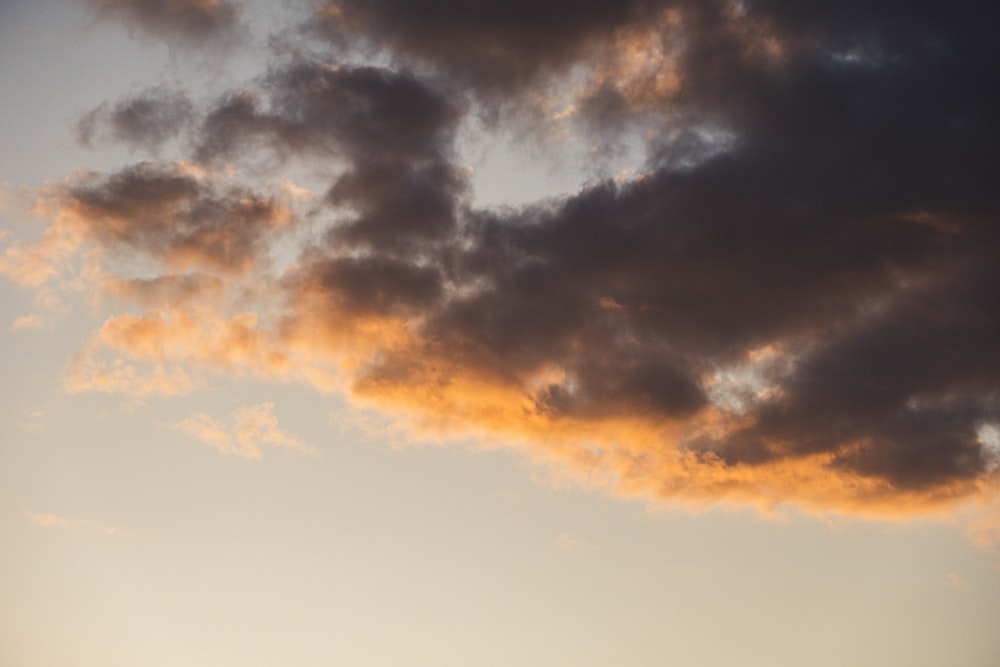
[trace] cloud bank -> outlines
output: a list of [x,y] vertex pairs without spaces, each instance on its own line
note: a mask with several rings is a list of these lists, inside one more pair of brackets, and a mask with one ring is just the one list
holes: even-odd
[[[1,269],[29,285],[46,283],[73,252],[97,253],[92,290],[139,308],[138,314],[114,313],[81,353],[67,380],[74,389],[158,393],[133,364],[146,364],[172,392],[194,390],[197,376],[225,373],[310,382],[398,415],[427,437],[467,434],[521,443],[528,450],[626,494],[699,502],[729,501],[878,514],[914,514],[996,492],[999,455],[988,436],[1000,421],[1000,219],[990,160],[999,143],[1000,99],[986,83],[999,54],[981,3],[810,2],[476,2],[382,0],[323,4],[295,34],[311,48],[275,56],[266,74],[196,106],[182,91],[157,89],[95,109],[79,126],[83,139],[99,135],[151,150],[173,137],[189,148],[189,163],[139,162],[114,173],[75,177],[46,195],[55,222],[39,245],[9,245]],[[572,128],[605,147],[641,136],[645,162],[633,177],[590,182],[569,196],[517,207],[477,207],[457,139],[464,122],[479,116],[497,125],[530,123],[540,135]],[[244,183],[219,183],[216,171],[234,163],[256,172],[271,164],[274,193],[289,165],[324,173],[326,191],[304,206]],[[268,258],[291,237],[300,241],[295,259],[280,267]],[[163,28],[180,25],[144,9],[143,18]],[[348,64],[369,53],[381,66]],[[187,3],[212,13],[225,4]]]

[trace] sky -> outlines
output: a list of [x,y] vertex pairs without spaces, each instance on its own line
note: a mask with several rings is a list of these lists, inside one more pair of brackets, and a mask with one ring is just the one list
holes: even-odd
[[0,666],[512,665],[994,667],[1000,660],[1000,207],[992,158],[1000,147],[995,10],[980,2],[732,0],[422,0],[0,0],[0,583]]

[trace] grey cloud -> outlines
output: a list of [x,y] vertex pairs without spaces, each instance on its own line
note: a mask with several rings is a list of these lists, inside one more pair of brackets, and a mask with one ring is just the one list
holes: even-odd
[[120,100],[113,105],[103,104],[83,116],[77,125],[77,136],[84,145],[91,145],[98,139],[109,139],[154,152],[169,140],[177,136],[195,120],[195,106],[184,92],[163,86],[145,90],[135,96]]
[[[519,383],[548,364],[560,367],[569,379],[538,393],[536,409],[550,415],[599,419],[612,415],[684,416],[706,406],[705,378],[763,346],[777,345],[798,359],[790,375],[768,378],[780,391],[749,404],[748,425],[714,441],[692,436],[684,446],[738,467],[827,452],[832,468],[883,481],[893,489],[931,489],[986,474],[992,464],[975,434],[977,425],[1000,418],[995,398],[1000,386],[994,341],[1000,339],[995,269],[1000,257],[995,221],[999,212],[988,157],[997,146],[997,95],[981,84],[983,67],[997,56],[981,16],[935,5],[744,3],[749,17],[769,26],[784,49],[780,64],[750,57],[721,7],[677,2],[689,19],[681,65],[685,85],[662,101],[687,119],[708,118],[736,137],[729,149],[715,155],[696,142],[651,144],[650,176],[623,187],[599,184],[561,203],[510,213],[469,210],[449,245],[425,247],[453,289],[427,310],[420,332],[427,350],[445,350],[453,364]],[[476,86],[527,80],[518,57],[537,69],[571,55],[592,26],[583,22],[553,28],[544,49],[521,48],[561,10],[557,3],[535,3],[528,9],[481,10],[462,2],[440,3],[419,17],[415,5],[403,3],[345,4],[333,21],[368,32],[404,56],[428,59]],[[589,2],[578,18],[596,17],[593,30],[607,30],[629,13],[604,16],[611,6]],[[405,360],[389,356],[369,373],[405,382]],[[491,47],[491,37],[509,29],[511,53]],[[447,38],[470,27],[475,44]],[[388,238],[374,252],[396,252]],[[605,296],[621,308],[598,307]]]
[[356,68],[333,66],[313,61],[298,61],[273,71],[259,83],[264,95],[247,90],[229,95],[208,113],[200,132],[197,155],[206,162],[245,153],[248,149],[266,147],[278,156],[305,156],[346,167],[329,190],[327,200],[332,205],[353,210],[357,216],[343,223],[334,235],[333,243],[360,245],[384,251],[420,243],[430,237],[443,238],[454,229],[457,202],[464,191],[465,180],[461,170],[452,164],[454,131],[459,118],[458,107],[408,73],[368,67]]
[[385,161],[437,158],[459,116],[457,107],[410,74],[372,67],[347,67],[315,61],[300,60],[274,70],[257,83],[265,98],[253,89],[231,93],[209,112],[200,133],[197,154],[206,161],[238,155],[246,146],[261,142],[283,154],[306,154],[331,159],[341,158],[375,161],[375,151]]
[[177,40],[186,44],[210,45],[219,43],[233,38],[240,26],[241,4],[229,0],[83,0],[96,10],[100,16],[115,18],[122,21],[128,28],[142,35],[170,41]]
[[[388,318],[405,322],[406,342],[375,351],[354,380],[357,387],[403,387],[430,405],[463,375],[520,392],[526,416],[558,424],[632,419],[681,427],[678,441],[635,444],[651,459],[676,446],[702,461],[741,471],[821,455],[825,472],[873,481],[888,495],[917,491],[934,497],[988,478],[995,463],[975,433],[980,424],[1000,421],[999,210],[992,157],[1000,147],[1000,96],[986,83],[999,56],[989,10],[979,4],[753,1],[730,3],[546,2],[487,4],[456,0],[340,2],[319,15],[320,29],[338,41],[356,34],[391,53],[404,70],[351,67],[301,59],[280,67],[208,108],[194,136],[197,158],[209,164],[266,150],[282,159],[329,165],[332,181],[324,202],[332,224],[284,281],[291,327]],[[675,56],[681,82],[647,99],[663,116],[648,140],[645,174],[626,183],[597,182],[562,200],[513,209],[476,209],[453,147],[462,114],[496,103],[498,90],[516,103],[538,92],[539,82],[582,61],[592,41],[670,7],[681,13],[683,44]],[[93,188],[73,191],[101,238],[146,249],[199,245],[224,265],[230,256],[213,245],[215,219],[243,220],[221,234],[238,257],[266,242],[271,210],[263,200],[203,192],[183,177],[139,166]],[[788,362],[755,370],[762,392],[744,391],[738,407],[718,404],[711,383],[765,349]],[[599,127],[631,123],[634,110],[609,87],[594,93],[589,119]],[[734,425],[715,434],[683,430],[715,409]],[[140,218],[150,206],[180,214],[140,228],[119,221]]]
[[359,40],[366,40],[373,50],[389,50],[407,57],[443,66],[450,75],[472,84],[504,89],[522,86],[535,80],[541,74],[566,68],[583,55],[591,41],[607,34],[616,27],[648,17],[648,5],[665,4],[606,0],[575,2],[560,0],[537,2],[476,3],[459,0],[433,0],[429,2],[399,0],[349,1],[323,4],[312,27],[336,44],[356,45]]

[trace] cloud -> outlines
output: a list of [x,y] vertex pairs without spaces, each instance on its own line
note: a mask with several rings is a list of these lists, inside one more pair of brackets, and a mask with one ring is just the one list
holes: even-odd
[[[0,269],[30,285],[52,281],[84,245],[102,252],[102,290],[139,310],[110,315],[76,363],[67,387],[153,393],[196,388],[195,379],[215,373],[301,381],[347,391],[357,404],[383,409],[425,437],[465,436],[511,443],[623,494],[694,503],[725,501],[887,515],[934,511],[995,490],[998,454],[987,426],[1000,422],[999,202],[989,157],[1000,147],[998,100],[983,85],[998,48],[977,12],[934,3],[650,2],[415,3],[383,0],[326,4],[312,26],[336,53],[366,45],[392,66],[356,66],[300,50],[273,61],[267,73],[195,110],[172,115],[183,94],[157,89],[98,110],[93,122],[124,142],[151,149],[178,130],[192,146],[192,163],[141,162],[114,173],[84,175],[54,188],[54,223],[38,245],[11,245]],[[477,208],[457,142],[466,121],[482,115],[501,125],[522,123],[521,103],[558,111],[530,117],[538,137],[571,120],[590,130],[599,154],[617,135],[641,139],[644,163],[627,178],[591,180],[567,196],[513,208]],[[305,215],[321,232],[293,240],[301,216],[282,196],[221,178],[215,170],[229,161],[283,184],[288,169],[309,169],[329,184]],[[197,414],[183,427],[221,449],[252,456],[264,442]],[[277,274],[268,259],[279,244],[298,242],[297,258]],[[148,126],[127,122],[138,98],[153,120]],[[266,418],[247,413],[248,432],[269,432]],[[139,276],[122,268],[137,258],[148,265]]]
[[22,285],[37,287],[60,276],[65,267],[77,254],[80,248],[81,240],[76,230],[59,223],[49,227],[38,241],[32,244],[16,241],[7,245],[0,257],[0,275],[4,275]]
[[268,235],[289,225],[292,219],[291,212],[272,197],[261,195],[242,186],[218,187],[208,178],[182,164],[140,162],[106,177],[94,175],[64,187],[60,193],[65,207],[82,233],[104,247],[126,249],[130,252],[141,252],[181,269],[203,267],[231,273],[249,270],[266,247]]
[[202,384],[183,368],[175,366],[169,367],[161,364],[137,365],[120,358],[109,360],[97,359],[90,349],[85,348],[70,364],[63,379],[63,388],[70,393],[95,392],[126,395],[135,397],[158,396],[164,397],[188,394],[199,388]]
[[113,105],[104,103],[84,115],[77,123],[77,137],[83,145],[91,146],[96,140],[106,138],[143,147],[154,152],[167,141],[180,133],[185,126],[194,120],[195,106],[183,91],[160,86],[143,91],[131,98],[120,100]]
[[107,296],[120,299],[126,303],[136,302],[149,307],[171,304],[177,306],[200,303],[220,303],[226,285],[220,277],[198,273],[179,274],[163,275],[151,278],[110,278],[104,283],[103,288]]
[[16,426],[22,431],[28,433],[37,433],[44,429],[46,415],[43,410],[27,410],[22,412]]
[[23,412],[21,417],[18,421],[18,428],[23,431],[29,433],[35,433],[40,431],[44,428],[46,413],[42,410],[32,410]]
[[575,536],[568,532],[561,532],[555,540],[555,547],[561,551],[570,552],[589,552],[593,553],[599,550],[597,547],[587,540]]
[[27,520],[33,525],[42,528],[56,528],[97,533],[112,536],[118,533],[118,529],[114,526],[87,519],[72,519],[49,513],[40,513],[26,512]]
[[64,526],[68,524],[67,519],[50,513],[41,514],[28,512],[27,516],[30,522],[34,525],[43,527]]
[[253,406],[242,406],[231,414],[232,428],[236,441],[247,447],[257,448],[264,444],[277,447],[315,453],[315,451],[305,446],[296,438],[279,427],[277,417],[273,414],[274,408],[274,403],[268,402]]
[[986,547],[993,545],[1000,542],[1000,510],[994,506],[989,513],[984,514],[969,524],[966,531],[969,538],[975,543],[981,546]]
[[72,393],[90,391],[124,394],[137,397],[183,395],[206,386],[204,375],[209,373],[277,379],[298,379],[310,382],[322,390],[330,390],[331,381],[317,362],[309,368],[301,368],[294,350],[277,342],[274,333],[258,327],[258,314],[249,311],[228,316],[213,308],[211,303],[198,302],[190,304],[167,304],[154,308],[142,315],[120,314],[109,317],[100,329],[72,361],[63,379],[63,387]]
[[768,7],[749,12],[746,3],[679,0],[611,0],[516,2],[488,6],[457,0],[435,0],[427,4],[401,0],[342,0],[321,4],[305,33],[321,36],[336,53],[352,55],[359,50],[389,58],[399,66],[429,69],[487,102],[486,114],[535,111],[554,118],[584,117],[599,121],[588,128],[592,133],[618,125],[621,112],[658,115],[676,113],[675,100],[684,94],[692,60],[705,45],[712,45],[712,69],[727,67],[732,57],[770,64],[784,56],[784,39],[768,16]]
[[287,449],[313,455],[317,453],[314,449],[305,445],[295,437],[279,427],[277,417],[273,414],[274,404],[268,402],[252,406],[242,406],[230,414],[227,425],[203,413],[196,413],[176,424],[175,428],[186,434],[203,442],[225,455],[234,455],[248,459],[260,459],[263,455],[260,447],[264,445]]
[[44,326],[45,322],[39,315],[27,315],[18,317],[13,321],[9,329],[10,332],[15,332],[27,329],[36,329]]
[[243,457],[256,459],[261,458],[261,453],[256,447],[243,445],[243,443],[236,443],[224,425],[204,413],[197,413],[176,424],[175,428],[190,436],[200,440],[224,454],[237,454]]
[[[321,153],[325,158],[342,152],[352,159],[382,159],[390,163],[405,159],[430,157],[449,128],[458,118],[455,105],[410,73],[375,67],[352,67],[304,59],[297,59],[272,71],[257,84],[266,94],[266,100],[261,100],[253,89],[236,91],[225,96],[204,119],[199,154],[206,159],[235,154],[242,140],[260,137],[288,151]],[[381,156],[370,155],[370,150],[378,145]]]
[[[650,142],[650,172],[630,183],[593,185],[560,203],[502,212],[467,210],[443,249],[428,242],[404,257],[386,242],[363,260],[312,256],[293,286],[299,327],[322,335],[359,318],[389,335],[360,367],[355,393],[434,423],[524,434],[533,441],[586,440],[585,451],[632,490],[670,497],[757,496],[854,507],[910,502],[925,508],[973,492],[989,479],[994,456],[976,437],[977,424],[997,418],[996,306],[998,240],[990,221],[997,213],[978,146],[998,141],[989,120],[996,102],[982,94],[971,72],[988,40],[972,19],[926,6],[902,16],[884,5],[857,14],[828,4],[807,11],[777,1],[730,12],[675,3],[685,45],[670,57],[679,81],[653,94],[663,110],[688,125],[687,134],[670,130]],[[535,49],[530,36],[559,14],[558,3],[479,11],[464,3],[437,3],[432,11],[388,3],[337,3],[320,20],[372,35],[402,58],[420,58],[476,86],[523,86],[568,58],[595,33],[619,34],[628,12],[590,2]],[[756,387],[736,404],[709,395],[720,379],[747,367],[762,349],[778,350],[783,363],[757,370]],[[610,123],[626,118],[634,105],[607,106],[593,119]],[[492,37],[510,29],[517,53],[491,47]],[[917,35],[933,36],[948,47],[934,52]],[[726,131],[721,142],[700,115]],[[448,40],[462,31],[476,44]]]
[[169,41],[175,40],[184,45],[203,45],[233,38],[240,27],[241,4],[228,0],[84,0],[84,2],[95,9],[99,16],[120,20],[130,31],[142,36]]
[[389,49],[401,55],[442,66],[452,76],[466,82],[506,88],[518,86],[548,71],[571,67],[594,43],[618,27],[642,20],[647,14],[639,2],[566,2],[559,0],[544,2],[509,2],[502,5],[487,5],[447,0],[418,3],[399,0],[356,1],[348,0],[324,4],[318,11],[314,28],[336,43],[341,44],[365,40],[371,49]]
[[[141,161],[109,175],[93,172],[79,174],[40,191],[34,214],[53,220],[37,243],[13,242],[0,254],[0,273],[24,285],[39,286],[57,279],[68,279],[75,271],[80,279],[86,271],[99,272],[102,266],[126,257],[143,258],[154,264],[165,264],[172,271],[198,270],[231,275],[245,273],[265,262],[274,236],[286,232],[296,223],[292,210],[276,196],[261,193],[243,185],[225,181],[223,176],[187,163]],[[78,268],[74,263],[82,257],[92,263]],[[88,256],[84,252],[88,247],[95,251]]]

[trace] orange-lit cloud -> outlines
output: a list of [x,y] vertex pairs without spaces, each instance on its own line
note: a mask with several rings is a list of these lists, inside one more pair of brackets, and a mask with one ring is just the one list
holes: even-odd
[[0,273],[23,285],[30,286],[39,286],[61,275],[67,264],[76,254],[81,244],[81,239],[78,233],[64,224],[57,223],[49,227],[40,240],[33,244],[15,242],[8,245],[0,256]]
[[268,262],[269,243],[289,229],[295,220],[292,210],[278,199],[225,180],[223,176],[200,167],[181,162],[165,163],[140,162],[107,177],[92,173],[79,174],[61,184],[43,189],[34,208],[34,214],[52,221],[39,240],[33,243],[13,241],[0,254],[0,273],[24,285],[37,287],[59,280],[77,281],[101,273],[101,268],[138,253],[154,267],[163,264],[172,274],[199,270],[230,276],[246,273]]
[[569,552],[597,552],[597,547],[585,539],[575,536],[568,532],[561,532],[555,540],[555,545],[559,550]]
[[100,533],[108,536],[112,536],[118,533],[118,529],[114,526],[87,519],[73,519],[50,513],[40,513],[26,512],[27,520],[33,525],[42,528],[57,528]]
[[[997,201],[991,176],[996,106],[969,68],[984,60],[961,39],[942,52],[898,32],[900,20],[935,35],[942,21],[957,21],[956,32],[979,33],[967,19],[879,6],[860,23],[853,10],[777,3],[581,2],[564,12],[549,4],[482,5],[442,0],[431,8],[400,0],[325,3],[302,38],[318,39],[329,52],[376,47],[385,66],[360,66],[294,49],[244,86],[198,104],[184,91],[156,87],[91,112],[79,127],[81,139],[105,138],[155,153],[170,140],[191,152],[191,162],[140,161],[114,172],[81,174],[44,191],[38,211],[52,222],[37,243],[8,242],[0,271],[25,285],[86,294],[105,319],[67,370],[65,388],[153,396],[194,392],[219,376],[305,382],[391,416],[420,439],[474,436],[487,445],[508,443],[614,493],[696,505],[724,502],[889,516],[940,511],[996,490],[1000,412]],[[592,180],[569,195],[514,208],[477,208],[458,140],[470,117],[552,133],[570,117],[602,137],[628,136],[642,142],[642,175]],[[254,458],[264,444],[298,447],[265,405],[232,414],[226,424],[199,413],[177,427],[227,453]],[[510,109],[541,99],[559,112],[526,119]],[[286,185],[295,168],[317,174],[308,192]],[[181,3],[199,17],[220,15],[227,3]],[[126,2],[148,19],[163,4]],[[996,532],[988,521],[971,530],[982,541]]]
[[41,328],[45,323],[43,319],[38,315],[32,315],[18,316],[10,326],[9,331],[15,332],[27,329],[34,329]]
[[102,360],[95,359],[90,349],[85,349],[70,363],[63,381],[63,386],[69,393],[94,392],[121,394],[137,397],[156,396],[176,396],[190,393],[204,384],[196,378],[192,377],[184,368],[159,365],[144,366],[129,362],[124,359]]
[[65,518],[49,513],[29,513],[27,515],[30,522],[34,525],[43,527],[60,526],[65,526],[68,522]]
[[1000,543],[1000,512],[995,507],[992,512],[973,521],[967,528],[967,533],[972,541],[981,546],[989,546]]
[[305,445],[294,436],[280,428],[274,409],[274,403],[265,403],[257,405],[241,407],[231,413],[227,425],[203,413],[196,413],[176,424],[175,428],[184,433],[203,442],[223,454],[249,459],[260,459],[263,455],[261,447],[266,446],[281,448],[308,454],[316,454],[316,450]]

